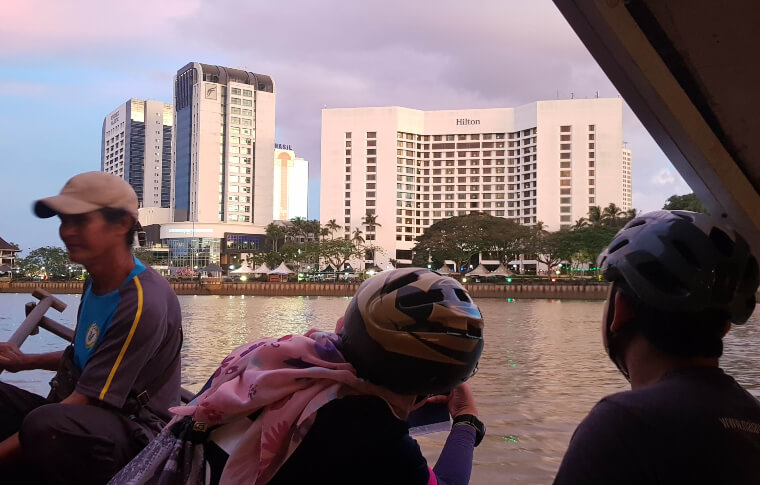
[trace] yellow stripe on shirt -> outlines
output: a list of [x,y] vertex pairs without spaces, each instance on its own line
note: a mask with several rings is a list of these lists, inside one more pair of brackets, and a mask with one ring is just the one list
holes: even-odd
[[140,320],[143,307],[143,292],[142,287],[137,276],[133,276],[133,280],[137,289],[137,294],[138,300],[137,309],[132,326],[112,369],[98,398],[103,401],[106,394],[110,386],[114,376],[130,344]]

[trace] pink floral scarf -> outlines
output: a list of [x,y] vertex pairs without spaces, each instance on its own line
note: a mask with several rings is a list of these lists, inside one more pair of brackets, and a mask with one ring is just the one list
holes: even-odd
[[221,478],[221,483],[238,483],[265,484],[272,478],[301,442],[316,418],[316,411],[330,401],[348,395],[374,395],[384,399],[397,417],[403,421],[414,407],[415,396],[402,396],[358,378],[352,365],[347,363],[337,347],[340,338],[336,334],[311,330],[304,335],[290,335],[279,338],[262,339],[239,347],[225,359],[212,378],[210,387],[191,404],[170,409],[179,417],[191,416],[197,426],[211,427],[241,419],[256,412],[261,414],[250,423],[230,453]]

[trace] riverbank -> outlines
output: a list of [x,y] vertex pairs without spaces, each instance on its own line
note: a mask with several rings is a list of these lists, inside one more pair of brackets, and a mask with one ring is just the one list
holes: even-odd
[[[352,296],[359,287],[359,283],[309,282],[289,282],[205,283],[172,282],[171,285],[177,295],[210,295],[231,296],[235,295],[266,296]],[[514,283],[510,284],[468,283],[464,285],[474,298],[496,298],[503,299],[514,298],[547,299],[605,300],[608,285],[595,283],[585,284],[567,280],[554,283]],[[78,294],[82,292],[82,281],[57,282],[21,281],[0,283],[0,293],[31,293],[35,288],[39,287],[53,294]]]

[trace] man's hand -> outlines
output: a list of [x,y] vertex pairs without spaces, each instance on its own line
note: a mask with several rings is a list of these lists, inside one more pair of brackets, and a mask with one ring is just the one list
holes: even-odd
[[463,414],[469,414],[477,416],[477,410],[473,394],[469,383],[465,382],[451,391],[448,395],[441,395],[428,398],[427,402],[443,403],[447,403],[450,414],[453,418]]
[[23,370],[27,370],[28,360],[27,355],[20,351],[20,349],[15,344],[4,342],[0,344],[0,369],[6,370],[13,373]]

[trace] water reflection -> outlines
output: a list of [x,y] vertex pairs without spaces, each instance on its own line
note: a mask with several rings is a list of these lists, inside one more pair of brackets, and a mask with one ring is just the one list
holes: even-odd
[[[604,395],[625,389],[627,384],[607,358],[601,345],[600,322],[603,302],[528,300],[514,301],[483,299],[478,302],[486,318],[486,345],[478,373],[473,382],[480,413],[488,425],[488,434],[476,453],[472,483],[501,483],[511,481],[526,483],[549,483],[555,473],[573,430],[593,405]],[[350,299],[325,297],[251,297],[181,296],[185,337],[183,348],[183,384],[190,389],[198,390],[223,358],[238,345],[257,338],[304,332],[310,328],[332,329],[337,318],[343,314]],[[733,328],[726,339],[723,366],[754,393],[760,392],[760,316],[756,313],[747,325]],[[32,299],[27,295],[0,295],[0,339],[8,335],[23,318],[23,303]],[[1,378],[42,393],[46,392],[49,373],[3,374]],[[24,351],[39,352],[60,349],[64,345],[57,338],[42,334],[30,339]],[[434,463],[446,434],[436,434],[419,438],[425,455]],[[63,294],[62,299],[71,305],[60,319],[72,326],[79,297]]]

